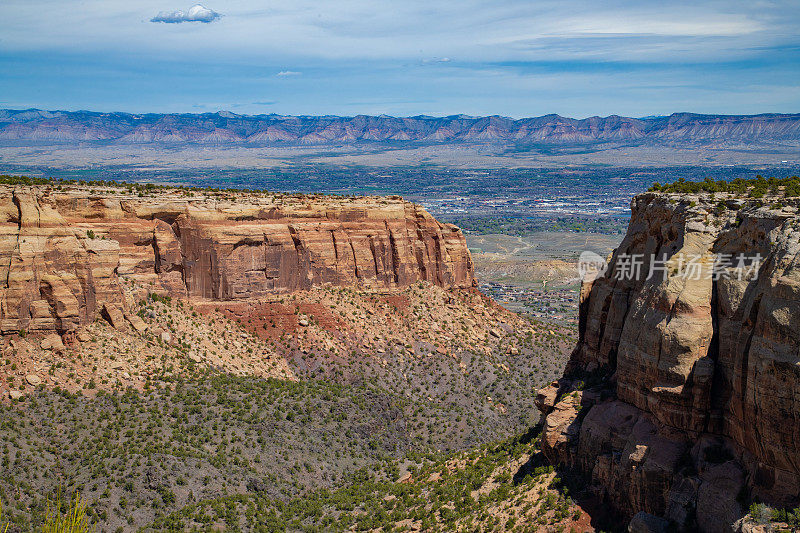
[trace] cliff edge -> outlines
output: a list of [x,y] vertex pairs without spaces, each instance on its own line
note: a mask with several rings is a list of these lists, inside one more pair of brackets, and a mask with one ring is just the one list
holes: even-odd
[[679,530],[730,531],[754,500],[778,507],[795,507],[800,501],[800,231],[797,198],[748,199],[729,193],[676,194],[651,192],[634,197],[629,231],[602,274],[581,289],[579,340],[563,378],[538,392],[537,405],[543,414],[542,450],[550,460],[581,472],[595,494],[638,528],[647,521],[650,532],[676,526]]
[[397,198],[349,198],[238,192],[193,191],[181,189],[144,190],[140,187],[40,186],[5,186],[0,186],[0,300],[0,330],[4,333],[54,331],[63,334],[92,321],[100,312],[112,321],[119,320],[126,308],[121,285],[126,279],[150,290],[192,300],[237,301],[306,289],[323,284],[393,289],[424,280],[445,288],[473,286],[472,262],[462,234],[455,226],[439,223],[424,208]]

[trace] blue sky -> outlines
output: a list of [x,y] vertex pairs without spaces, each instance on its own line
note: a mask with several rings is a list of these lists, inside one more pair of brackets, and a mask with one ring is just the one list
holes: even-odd
[[287,1],[203,0],[201,9],[184,0],[58,0],[4,0],[0,5],[0,107],[143,112],[202,112],[226,109],[237,113],[442,115],[461,114],[521,117],[555,113],[576,117],[613,114],[643,116],[683,111],[722,113],[800,112],[800,1],[693,1],[503,0],[483,1],[399,0]]

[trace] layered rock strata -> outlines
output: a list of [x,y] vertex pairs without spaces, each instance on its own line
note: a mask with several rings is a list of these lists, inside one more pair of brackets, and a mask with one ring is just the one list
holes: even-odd
[[143,197],[123,188],[90,189],[79,187],[5,187],[0,190],[0,329],[4,333],[53,330],[64,333],[90,321],[100,314],[119,316],[124,304],[121,287],[125,279],[135,281],[154,291],[195,300],[237,301],[305,289],[321,284],[350,285],[392,289],[423,280],[449,289],[473,286],[472,262],[462,234],[455,226],[439,223],[421,207],[398,198],[344,198],[213,192],[157,191]]
[[[734,198],[726,194],[686,195],[647,193],[633,199],[631,222],[623,242],[611,257],[608,270],[594,281],[585,282],[581,292],[579,339],[563,379],[540,391],[536,402],[544,415],[542,449],[550,460],[581,471],[597,494],[628,519],[639,513],[663,517],[682,530],[728,531],[753,500],[786,507],[800,504],[800,229],[797,206],[778,199],[750,200]],[[639,262],[640,275],[629,276]]]

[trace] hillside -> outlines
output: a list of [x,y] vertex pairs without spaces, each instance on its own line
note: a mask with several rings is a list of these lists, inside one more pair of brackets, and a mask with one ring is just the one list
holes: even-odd
[[225,144],[324,144],[364,142],[429,143],[509,142],[518,143],[585,144],[611,142],[679,143],[684,144],[718,142],[722,143],[797,141],[800,137],[800,114],[733,115],[706,115],[678,113],[662,117],[636,118],[615,116],[575,119],[555,115],[518,119],[497,116],[481,117],[458,116],[440,117],[421,116],[409,117],[371,116],[362,115],[351,117],[323,116],[242,115],[227,112],[196,114],[143,114],[22,110],[0,110],[0,141],[74,142],[101,141],[124,144],[155,143],[177,144],[184,143]]

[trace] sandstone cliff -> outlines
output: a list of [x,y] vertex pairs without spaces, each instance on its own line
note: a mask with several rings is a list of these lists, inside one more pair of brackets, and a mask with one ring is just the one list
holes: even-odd
[[473,286],[472,263],[463,235],[456,227],[438,222],[421,207],[396,198],[344,198],[213,192],[159,191],[142,197],[125,188],[44,187],[3,186],[0,190],[0,275],[5,282],[0,287],[0,330],[4,333],[56,330],[62,334],[90,321],[103,312],[112,321],[121,319],[124,306],[121,285],[127,278],[157,291],[195,300],[241,300],[279,293],[286,293],[324,284],[395,288],[424,280],[446,288]]
[[[649,518],[651,531],[673,525],[685,530],[728,531],[753,500],[777,506],[796,506],[800,500],[800,266],[800,219],[796,205],[784,206],[776,201],[740,200],[726,194],[685,195],[646,193],[632,200],[632,217],[626,237],[611,258],[608,271],[582,288],[579,341],[563,379],[538,393],[537,403],[544,416],[542,447],[549,459],[580,471],[591,484],[594,492],[628,519],[641,512],[666,519]],[[625,263],[635,256],[645,258],[637,279],[619,279]],[[685,268],[693,256],[698,265],[692,274]],[[638,531],[644,515],[639,514],[631,527]],[[668,261],[651,264],[651,256]],[[652,265],[655,274],[647,280]]]

